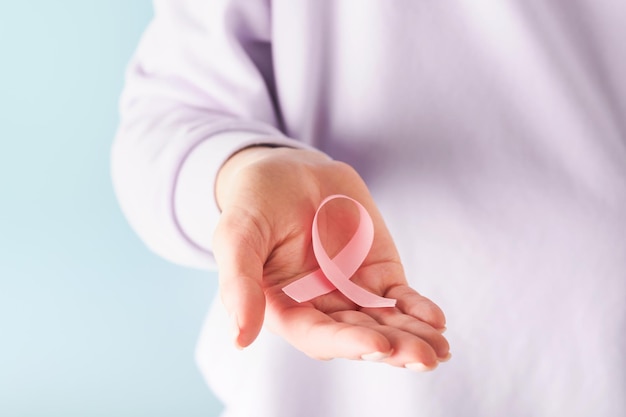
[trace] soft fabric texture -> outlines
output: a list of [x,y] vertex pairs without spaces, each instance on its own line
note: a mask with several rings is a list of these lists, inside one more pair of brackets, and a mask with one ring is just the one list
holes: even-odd
[[198,362],[211,387],[225,403],[224,417],[466,416],[497,417],[626,416],[626,76],[626,3],[620,0],[581,1],[535,0],[452,2],[353,0],[156,0],[156,17],[146,32],[130,66],[121,106],[122,120],[113,151],[113,178],[121,205],[134,229],[154,251],[175,262],[192,267],[212,268],[211,235],[220,214],[213,197],[215,177],[224,161],[239,149],[259,143],[316,148],[355,167],[367,183],[395,239],[412,286],[439,304],[446,313],[453,359],[429,374],[419,374],[378,364],[337,360],[325,362],[311,360],[268,332],[242,353],[232,346],[226,318],[218,301],[210,312],[198,346]]

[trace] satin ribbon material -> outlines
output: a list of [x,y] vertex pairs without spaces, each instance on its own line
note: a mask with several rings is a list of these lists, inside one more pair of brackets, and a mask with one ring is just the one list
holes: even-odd
[[[357,285],[350,280],[365,259],[372,245],[374,236],[374,227],[373,222],[366,209],[357,201],[345,195],[331,195],[322,201],[314,217],[312,228],[312,239],[313,251],[320,268],[314,272],[284,287],[283,291],[293,299],[299,302],[304,302],[328,293],[336,289],[356,304],[362,307],[394,307],[397,300],[382,297],[372,293]],[[319,233],[317,218],[321,210],[326,204],[335,199],[347,199],[356,205],[359,211],[360,220],[356,231],[344,248],[331,260],[322,245]]]

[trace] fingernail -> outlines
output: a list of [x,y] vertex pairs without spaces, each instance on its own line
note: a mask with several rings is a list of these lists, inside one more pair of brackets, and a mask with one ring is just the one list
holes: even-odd
[[412,363],[409,363],[405,364],[405,368],[406,368],[412,371],[419,372],[423,372],[430,371],[436,368],[436,365],[432,367],[429,367],[422,363],[416,362]]
[[379,352],[372,352],[374,353],[365,354],[361,356],[361,359],[368,361],[372,361],[377,362],[383,360],[391,355],[389,353]]
[[445,333],[447,329],[447,327],[443,326],[445,327],[443,327],[437,330],[442,334]]
[[238,343],[238,339],[240,332],[240,330],[237,315],[234,313],[230,315],[230,326],[231,336],[234,343],[237,349],[241,350],[244,348]]
[[446,362],[451,359],[452,356],[450,352],[448,352],[448,353],[445,357],[437,359],[440,361],[438,362]]

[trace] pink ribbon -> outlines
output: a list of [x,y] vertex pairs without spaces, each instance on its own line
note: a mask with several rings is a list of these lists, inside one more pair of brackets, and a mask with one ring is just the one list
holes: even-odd
[[[373,242],[374,232],[373,222],[367,211],[359,202],[345,195],[331,195],[322,201],[314,217],[312,228],[312,239],[313,251],[320,268],[314,272],[284,287],[283,291],[293,299],[299,302],[304,302],[337,289],[349,299],[361,307],[395,307],[396,300],[376,295],[353,283],[350,279],[358,269],[367,256]],[[343,249],[331,260],[322,245],[319,234],[317,218],[323,206],[330,201],[338,198],[346,199],[352,202],[359,208],[360,222],[353,236]]]

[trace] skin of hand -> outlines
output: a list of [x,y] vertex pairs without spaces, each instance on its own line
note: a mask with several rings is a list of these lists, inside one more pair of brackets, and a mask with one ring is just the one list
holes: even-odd
[[[216,185],[216,197],[222,212],[213,240],[213,248],[219,271],[220,295],[231,320],[236,344],[240,349],[254,342],[263,324],[310,357],[326,360],[336,358],[377,361],[418,371],[434,369],[438,364],[450,358],[449,345],[442,333],[445,328],[445,317],[440,308],[408,286],[395,245],[364,182],[353,168],[344,163],[332,160],[322,153],[306,150],[257,146],[245,149],[231,157],[220,170]],[[311,242],[311,224],[317,208],[324,198],[333,194],[344,194],[360,202],[369,212],[374,222],[375,236],[371,250],[351,281],[378,295],[397,299],[396,308],[360,308],[336,290],[304,303],[295,302],[282,291],[283,287],[317,269]],[[352,205],[330,202],[318,218],[324,245],[331,258],[344,246],[358,224],[358,214]]]

